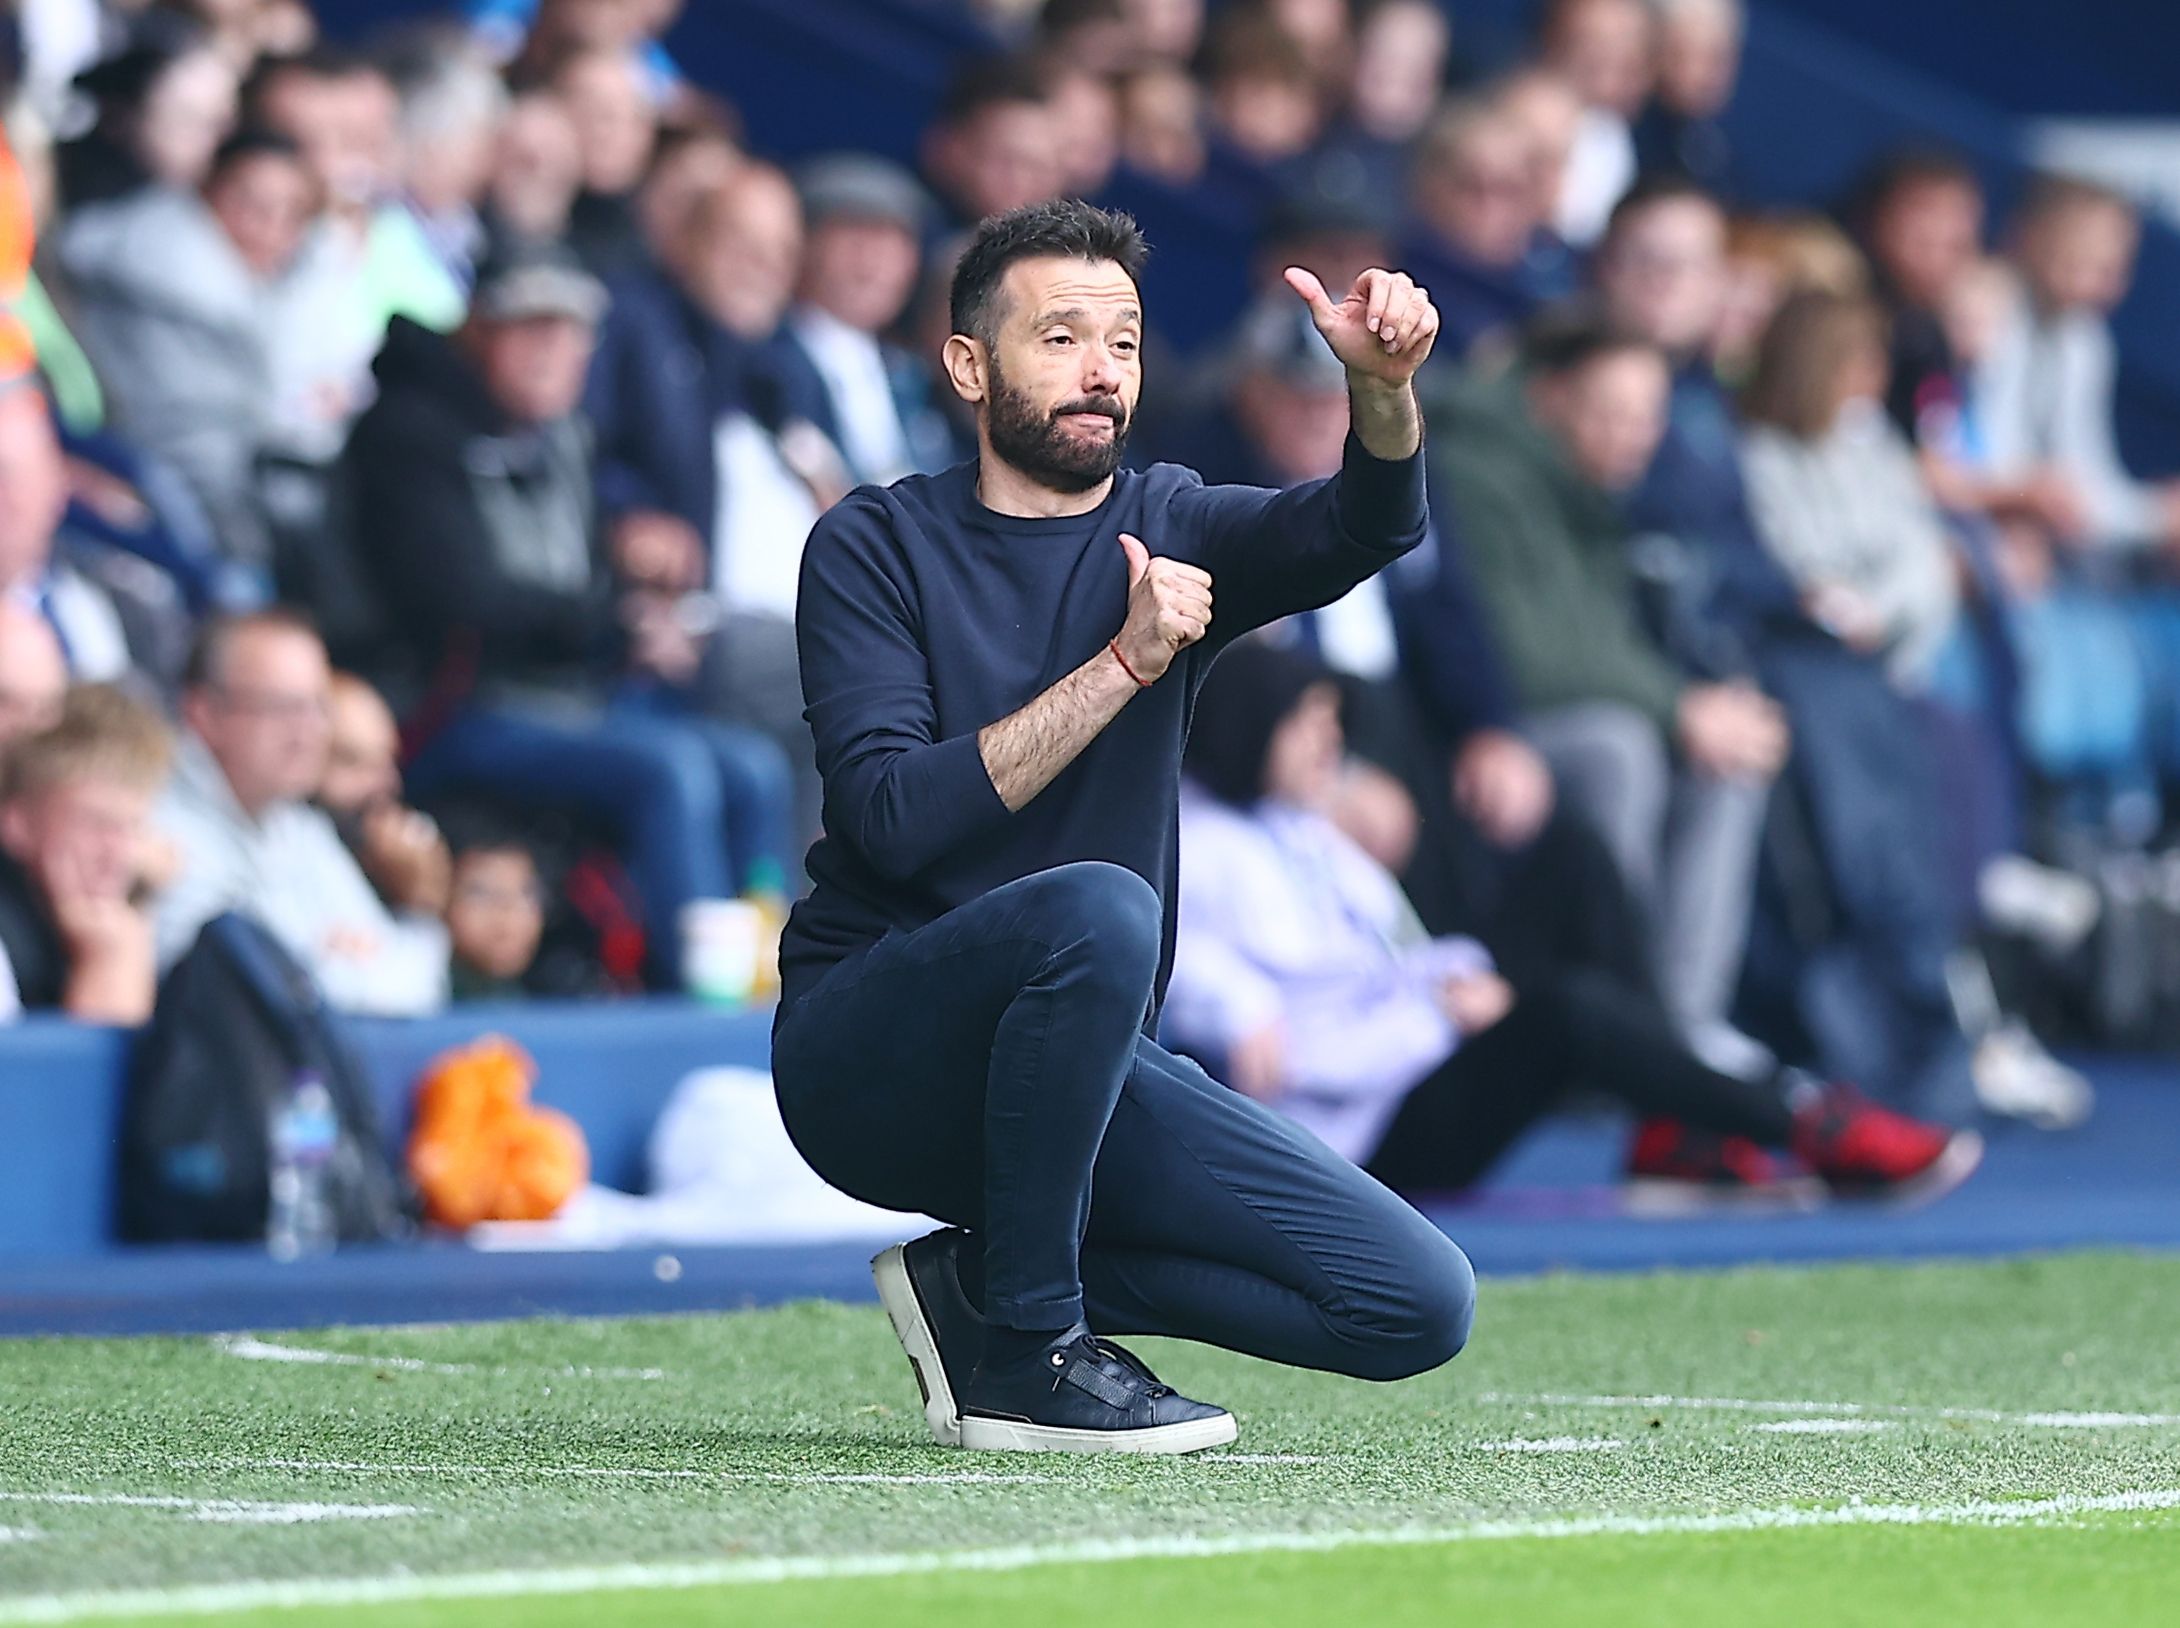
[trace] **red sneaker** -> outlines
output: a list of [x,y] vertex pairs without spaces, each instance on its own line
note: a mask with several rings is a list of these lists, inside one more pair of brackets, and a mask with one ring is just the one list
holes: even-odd
[[1835,1193],[1911,1203],[1929,1202],[1958,1186],[1976,1169],[1983,1155],[1983,1139],[1973,1130],[1952,1131],[1877,1106],[1845,1083],[1828,1086],[1822,1098],[1797,1116],[1794,1150]]
[[1639,1123],[1628,1151],[1625,1196],[1629,1211],[1652,1215],[1683,1214],[1714,1208],[1749,1209],[1808,1208],[1822,1201],[1822,1186],[1794,1169],[1788,1162],[1745,1137],[1723,1135],[1661,1118]]

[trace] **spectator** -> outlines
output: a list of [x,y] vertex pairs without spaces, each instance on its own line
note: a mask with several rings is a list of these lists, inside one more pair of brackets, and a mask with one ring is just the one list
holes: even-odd
[[19,384],[0,391],[0,598],[45,622],[57,639],[71,678],[80,682],[108,682],[123,677],[133,665],[129,635],[112,594],[56,549],[56,535],[66,507],[66,474],[48,407],[34,386]]
[[402,198],[427,249],[465,303],[487,245],[485,225],[479,211],[496,170],[502,130],[508,116],[508,97],[501,80],[481,58],[437,29],[415,38],[399,77]]
[[171,18],[153,17],[141,23],[125,49],[88,69],[78,83],[97,105],[97,121],[87,133],[62,145],[56,153],[61,197],[70,210],[121,198],[149,184],[193,191],[203,180],[216,150],[235,120],[237,88],[236,70],[198,31]]
[[900,320],[916,290],[929,202],[910,174],[879,159],[844,155],[816,161],[799,172],[798,183],[807,229],[797,303],[788,321],[791,337],[824,382],[836,439],[853,481],[885,484],[909,472],[933,472],[949,463],[950,441],[942,429],[932,435],[933,370],[882,340]]
[[972,227],[985,217],[1061,195],[1065,169],[1059,148],[1060,134],[1044,82],[1030,63],[1010,58],[988,58],[971,64],[956,75],[922,141],[922,162],[926,176],[949,213],[946,227],[957,230]]
[[2119,459],[2114,430],[2115,351],[2107,318],[2128,289],[2141,227],[2127,199],[2099,184],[2048,176],[2034,184],[2012,222],[2012,253],[2028,296],[1978,372],[1974,387],[1989,443],[1991,470],[2002,478],[2024,479],[2042,471],[2056,477],[2062,499],[2051,518],[2065,541],[2121,547],[2180,544],[2180,481],[2138,481]]
[[1046,0],[1037,13],[1033,45],[1036,54],[1050,64],[1070,66],[1102,80],[1130,67],[1135,51],[1123,0]]
[[0,765],[12,744],[49,727],[57,718],[68,683],[65,659],[51,623],[13,598],[0,598]]
[[166,773],[171,749],[166,729],[157,716],[115,688],[90,684],[73,689],[48,726],[14,744],[0,768],[0,1023],[22,1010],[55,1010],[84,1022],[134,1027],[150,1017],[156,989],[153,931],[143,888],[149,811]]
[[1120,84],[1120,138],[1122,162],[1139,172],[1174,187],[1192,186],[1203,173],[1206,159],[1200,87],[1178,67],[1159,62],[1130,74]]
[[1601,236],[1612,209],[1636,178],[1637,164],[1632,125],[1650,93],[1653,73],[1653,14],[1646,0],[1547,0],[1540,27],[1540,59],[1545,66],[1563,75],[1581,101],[1582,112],[1552,220],[1562,237],[1578,248],[1587,248]]
[[849,487],[824,379],[781,326],[797,283],[804,239],[800,203],[784,175],[767,165],[748,163],[695,205],[669,266],[672,280],[624,279],[603,338],[588,397],[600,447],[600,488],[621,569],[673,594],[708,586],[708,613],[718,625],[692,683],[705,708],[733,724],[761,730],[798,766],[801,808],[815,809],[813,744],[804,721],[792,623],[803,540],[821,512]]
[[451,863],[446,843],[430,818],[404,805],[397,725],[383,698],[368,682],[348,673],[334,673],[329,688],[327,765],[315,797],[388,909],[400,914],[435,916],[446,909]]
[[1978,256],[1985,208],[1980,181],[1965,160],[1943,151],[1913,149],[1890,155],[1861,183],[1855,212],[1860,237],[1875,269],[1877,291],[1891,324],[1891,356],[1888,407],[1902,431],[1920,442],[1925,412],[1959,401],[1962,385],[1940,313],[1950,288]]
[[691,212],[699,200],[723,186],[743,163],[743,154],[728,134],[711,126],[663,130],[637,200],[637,212],[650,267],[655,268],[670,261],[685,236]]
[[1046,57],[1043,68],[1061,168],[1061,191],[1068,196],[1091,197],[1105,191],[1120,158],[1120,97],[1114,77],[1094,69],[1084,60],[1067,56]]
[[1203,35],[1205,7],[1202,0],[1122,0],[1133,44],[1145,62],[1184,65],[1192,59]]
[[322,48],[301,57],[264,61],[245,90],[249,121],[287,136],[299,146],[320,182],[326,211],[305,252],[313,258],[313,274],[340,289],[350,312],[337,341],[360,382],[392,316],[400,315],[439,329],[451,328],[463,317],[463,291],[434,252],[413,215],[400,202],[400,99],[388,75],[368,59]]
[[1573,259],[1535,208],[1533,143],[1516,121],[1490,102],[1450,105],[1433,124],[1419,151],[1410,192],[1416,225],[1404,253],[1416,276],[1426,280],[1442,313],[1448,355],[1463,356],[1483,335],[1520,326],[1539,306],[1573,291]]
[[687,82],[661,41],[682,8],[684,0],[474,0],[470,7],[481,43],[496,61],[511,64],[518,76],[540,64],[556,63],[575,51],[635,52],[642,66],[646,93],[662,111],[687,94]]
[[1742,407],[1749,429],[1744,454],[1750,498],[1761,536],[1797,585],[1812,618],[1852,649],[1883,658],[1896,684],[1912,694],[1927,689],[1935,661],[1954,628],[1959,599],[1952,551],[1910,445],[1882,411],[1887,369],[1884,323],[1874,304],[1847,296],[1808,292],[1790,298],[1773,319]]
[[77,290],[80,333],[105,382],[117,427],[182,474],[210,518],[226,557],[262,569],[271,551],[257,484],[257,462],[282,408],[303,415],[308,390],[299,356],[276,368],[274,346],[289,335],[308,345],[309,318],[324,314],[308,308],[292,328],[282,328],[279,305],[292,296],[313,297],[316,284],[288,279],[315,213],[314,184],[297,147],[284,137],[244,131],[221,146],[201,195],[155,188],[77,215],[64,232],[60,253]]
[[1645,173],[1662,171],[1680,174],[1727,196],[1735,191],[1732,146],[1721,120],[1736,89],[1746,22],[1742,0],[1657,0],[1656,75],[1653,99],[1633,130],[1639,169]]
[[466,843],[454,861],[452,889],[446,913],[452,949],[451,978],[453,997],[457,1002],[521,1000],[529,994],[523,981],[535,961],[544,926],[543,890],[534,857],[520,841],[497,837]]
[[[1598,1090],[1649,1115],[1668,1116],[1717,1135],[1794,1150],[1838,1188],[1893,1184],[1940,1172],[1955,1182],[1974,1168],[1980,1144],[1864,1105],[1850,1092],[1806,1087],[1791,1106],[1775,1083],[1742,1082],[1703,1065],[1655,1011],[1598,978],[1562,975],[1530,989],[1512,985],[1473,938],[1427,938],[1394,879],[1345,838],[1325,813],[1341,777],[1338,692],[1309,660],[1244,640],[1205,679],[1189,741],[1180,841],[1180,916],[1165,1018],[1175,1041],[1214,1061],[1232,1086],[1275,1106],[1399,1191],[1449,1191],[1472,1186],[1526,1129],[1574,1089]],[[1860,1164],[1880,1141],[1887,1146],[1883,1175]],[[1638,1174],[1681,1174],[1661,1159],[1637,1161]],[[1859,1122],[1852,1137],[1822,1128],[1842,1114]],[[1748,1149],[1774,1182],[1785,1168]]]
[[549,81],[577,127],[584,180],[571,212],[570,242],[596,274],[607,277],[641,260],[644,246],[635,201],[657,141],[658,115],[638,59],[627,50],[580,50],[559,62]]
[[1777,964],[1766,996],[1779,1013],[1775,1034],[1810,1033],[1827,1072],[1861,1080],[1889,1098],[1948,1114],[1966,1109],[1970,1088],[1967,1049],[1948,994],[1945,968],[1963,929],[1959,898],[1946,873],[1937,836],[1944,793],[1935,779],[1929,722],[1893,688],[1879,659],[1849,649],[1811,617],[1800,593],[1759,537],[1751,511],[1732,408],[1709,362],[1723,310],[1725,221],[1716,201],[1685,178],[1657,177],[1641,183],[1616,211],[1596,264],[1599,292],[1610,318],[1661,347],[1676,362],[1667,434],[1627,513],[1645,538],[1658,622],[1675,657],[1691,672],[1763,688],[1783,703],[1794,737],[1792,788],[1808,840],[1795,914],[1823,925],[1773,962],[1802,957],[1819,975]]
[[1324,90],[1307,49],[1261,9],[1238,7],[1221,14],[1212,27],[1205,48],[1203,76],[1210,128],[1215,145],[1246,172],[1269,174],[1287,167],[1311,150],[1327,126]]
[[1355,46],[1338,92],[1337,113],[1311,164],[1313,173],[1333,179],[1339,190],[1385,199],[1405,193],[1417,143],[1429,123],[1442,92],[1451,38],[1446,15],[1432,0],[1373,0],[1357,12]]
[[216,619],[205,628],[185,678],[183,731],[173,779],[157,808],[156,823],[181,854],[180,872],[159,903],[156,920],[160,965],[172,965],[213,917],[235,910],[256,918],[286,945],[338,1010],[415,1016],[436,1010],[446,999],[446,936],[437,919],[388,912],[325,814],[306,802],[323,781],[327,757],[330,671],[322,644],[310,625],[285,612],[265,611]]
[[1460,520],[1462,537],[1527,720],[1563,794],[1598,826],[1635,895],[1655,911],[1659,966],[1676,1019],[1693,1035],[1723,1022],[1737,982],[1753,894],[1754,869],[1768,786],[1786,756],[1787,730],[1775,705],[1744,684],[1691,682],[1640,621],[1617,499],[1640,481],[1663,433],[1671,377],[1661,354],[1650,344],[1579,324],[1541,335],[1516,383],[1459,392],[1435,414],[1433,474],[1442,500]]
[[1808,290],[1853,298],[1872,294],[1870,266],[1853,242],[1832,220],[1813,212],[1791,211],[1737,217],[1730,223],[1726,245],[1726,286],[1708,346],[1712,373],[1730,385],[1744,385],[1753,370],[1760,341],[1778,307],[1794,295]]
[[484,211],[487,242],[503,250],[526,244],[552,244],[566,239],[583,172],[579,134],[562,101],[547,91],[533,91],[513,99],[502,127]]
[[[1427,126],[1440,98],[1452,43],[1447,13],[1431,0],[1372,0],[1357,9],[1355,50],[1348,88],[1347,121],[1358,136],[1382,146],[1390,157],[1403,157]],[[1396,178],[1400,164],[1387,166]]]
[[456,787],[580,812],[607,823],[620,839],[646,913],[654,975],[663,985],[679,983],[678,911],[694,899],[729,896],[785,863],[786,772],[762,738],[657,713],[639,693],[693,677],[698,651],[673,599],[657,592],[618,593],[595,535],[592,460],[576,413],[605,293],[564,250],[530,249],[486,271],[469,321],[451,338],[397,321],[378,366],[381,397],[358,423],[348,454],[359,502],[356,518],[400,627],[433,677],[430,730],[409,776],[418,796]]
[[1488,89],[1488,102],[1518,125],[1528,139],[1532,194],[1531,208],[1537,220],[1548,225],[1556,223],[1584,114],[1582,102],[1566,78],[1553,69],[1534,65],[1514,71]]

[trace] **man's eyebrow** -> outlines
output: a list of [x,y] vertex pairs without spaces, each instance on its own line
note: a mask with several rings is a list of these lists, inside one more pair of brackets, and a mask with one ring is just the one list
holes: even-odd
[[[1057,323],[1086,321],[1095,314],[1086,308],[1080,306],[1047,311],[1041,314],[1033,326],[1041,328]],[[1139,309],[1129,306],[1118,313],[1117,320],[1123,323],[1140,323],[1142,319]]]

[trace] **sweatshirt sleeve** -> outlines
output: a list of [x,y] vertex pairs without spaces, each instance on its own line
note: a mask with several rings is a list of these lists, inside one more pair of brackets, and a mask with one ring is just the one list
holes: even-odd
[[1330,478],[1281,491],[1243,486],[1184,487],[1174,500],[1174,518],[1201,533],[1201,561],[1214,580],[1214,641],[1222,645],[1278,618],[1328,605],[1423,541],[1428,519],[1422,452],[1400,460],[1377,459],[1350,433],[1339,472]]
[[798,646],[805,701],[823,785],[824,828],[888,881],[901,882],[1004,822],[1010,813],[989,778],[974,732],[940,740],[930,670],[907,595],[883,565],[884,517],[874,504],[852,496],[820,519],[803,554],[797,613]]

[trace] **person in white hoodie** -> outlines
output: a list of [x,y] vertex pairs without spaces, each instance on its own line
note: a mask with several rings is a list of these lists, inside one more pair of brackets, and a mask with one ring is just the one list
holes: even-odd
[[[1198,1056],[1232,1087],[1272,1105],[1399,1192],[1459,1190],[1476,1183],[1525,1130],[1580,1087],[1691,1130],[1742,1141],[1742,1162],[1766,1163],[1758,1148],[1788,1148],[1836,1193],[1930,1193],[1963,1180],[1980,1158],[1980,1142],[1872,1106],[1848,1089],[1784,1075],[1776,1082],[1747,1082],[1710,1069],[1689,1050],[1660,1008],[1599,974],[1567,970],[1517,991],[1473,939],[1426,937],[1393,877],[1338,830],[1327,813],[1344,757],[1336,688],[1323,668],[1305,655],[1251,639],[1225,652],[1202,685],[1184,763],[1176,959],[1163,1015],[1167,1041]],[[1673,1150],[1661,1147],[1633,1161],[1638,1174],[1672,1180]]]

